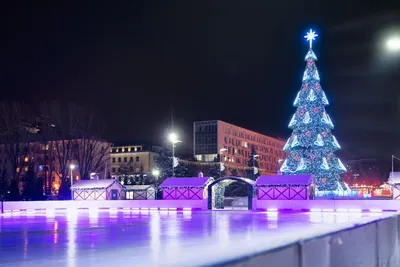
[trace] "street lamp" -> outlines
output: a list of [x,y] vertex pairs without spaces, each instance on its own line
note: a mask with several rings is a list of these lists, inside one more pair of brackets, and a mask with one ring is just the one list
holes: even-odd
[[183,142],[180,140],[178,140],[178,135],[175,133],[173,132],[169,134],[168,138],[169,140],[172,144],[172,177],[174,177],[175,160],[174,154],[175,152],[175,144],[178,143]]
[[222,153],[228,150],[226,148],[222,148],[219,150],[220,154],[219,157],[220,155],[220,161],[219,168],[220,166],[219,170],[220,176],[221,179],[222,173]]
[[386,49],[391,53],[400,52],[400,36],[392,36],[388,38],[386,42]]
[[160,171],[157,169],[153,169],[152,172],[152,174],[154,177],[158,177],[160,175]]
[[73,200],[73,192],[72,188],[73,184],[73,169],[77,168],[76,167],[76,165],[72,164],[69,165],[70,170],[70,174],[71,190],[71,200]]

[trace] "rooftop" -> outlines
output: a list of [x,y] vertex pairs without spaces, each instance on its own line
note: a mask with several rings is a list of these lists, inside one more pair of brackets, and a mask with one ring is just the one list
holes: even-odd
[[167,187],[183,187],[181,188],[188,187],[203,187],[209,182],[212,177],[182,177],[180,178],[168,178],[161,183],[160,188]]
[[310,175],[277,175],[273,176],[259,176],[256,182],[256,186],[275,185],[310,185],[312,176]]
[[119,183],[117,180],[113,179],[101,179],[97,180],[80,180],[75,183],[71,188],[72,189],[104,189],[109,187],[114,183],[116,182]]

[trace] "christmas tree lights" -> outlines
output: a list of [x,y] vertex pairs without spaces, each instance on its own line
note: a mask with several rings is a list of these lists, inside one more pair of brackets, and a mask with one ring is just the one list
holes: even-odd
[[340,178],[340,174],[347,171],[340,159],[335,156],[334,152],[341,148],[335,137],[331,132],[334,126],[329,115],[325,110],[325,106],[330,104],[320,84],[320,77],[315,63],[317,58],[312,49],[312,42],[317,35],[314,31],[310,30],[305,37],[310,43],[310,48],[305,58],[306,63],[306,67],[301,88],[297,95],[293,104],[297,109],[292,118],[289,124],[289,128],[293,129],[292,135],[287,141],[284,150],[289,153],[280,170],[284,175],[292,174],[312,174],[319,191],[336,191],[341,189],[344,185]]

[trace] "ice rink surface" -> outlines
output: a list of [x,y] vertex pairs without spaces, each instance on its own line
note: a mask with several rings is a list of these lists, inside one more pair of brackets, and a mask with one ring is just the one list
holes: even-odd
[[190,266],[209,265],[260,252],[306,238],[377,219],[386,215],[381,213],[344,213],[322,212],[283,213],[269,212],[231,211],[147,211],[140,210],[112,211],[70,211],[31,213],[0,214],[0,266],[69,266],[73,267],[106,266],[118,267],[123,266]]

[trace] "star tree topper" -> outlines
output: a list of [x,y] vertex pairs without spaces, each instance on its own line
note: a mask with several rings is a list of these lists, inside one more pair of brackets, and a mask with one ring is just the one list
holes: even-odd
[[314,38],[318,36],[318,34],[316,34],[314,30],[313,32],[311,28],[310,31],[303,37],[307,39],[308,42],[309,40],[310,46],[310,50],[312,47],[312,41],[316,39]]

